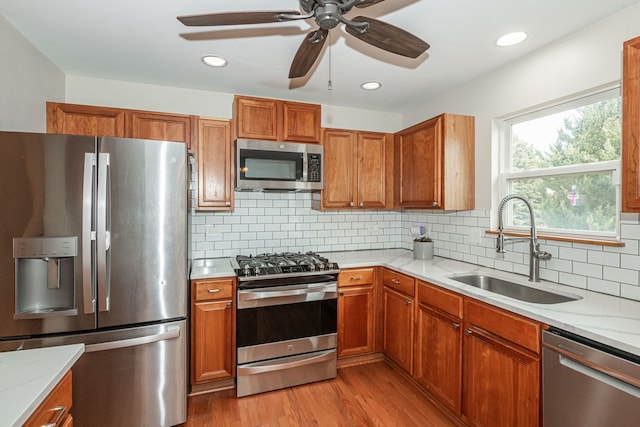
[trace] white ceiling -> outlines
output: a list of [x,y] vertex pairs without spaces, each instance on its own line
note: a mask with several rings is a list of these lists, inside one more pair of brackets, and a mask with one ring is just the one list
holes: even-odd
[[[0,13],[66,74],[214,91],[303,101],[401,113],[449,89],[479,76],[640,0],[388,0],[365,9],[352,9],[345,17],[364,15],[401,27],[428,42],[432,48],[416,59],[404,58],[372,47],[347,34],[342,25],[333,30],[314,72],[305,79],[289,80],[287,76],[291,61],[306,33],[316,28],[312,20],[234,27],[184,27],[175,16],[234,11],[299,10],[298,0],[120,0],[98,1],[76,0],[0,0]],[[515,47],[499,48],[493,43],[501,34],[516,30],[526,31],[530,37],[524,44]],[[204,54],[216,54],[228,58],[229,66],[219,69],[207,67],[200,60]],[[383,81],[383,89],[373,92],[362,91],[358,86],[365,80]],[[327,90],[330,74],[333,89]]]

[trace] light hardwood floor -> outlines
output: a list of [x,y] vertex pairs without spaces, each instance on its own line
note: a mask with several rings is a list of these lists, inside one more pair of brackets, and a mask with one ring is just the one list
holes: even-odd
[[339,369],[335,379],[236,399],[234,390],[189,397],[188,403],[188,420],[184,427],[217,426],[323,426],[397,426],[452,427],[457,426],[436,407],[408,380],[393,367],[382,361]]

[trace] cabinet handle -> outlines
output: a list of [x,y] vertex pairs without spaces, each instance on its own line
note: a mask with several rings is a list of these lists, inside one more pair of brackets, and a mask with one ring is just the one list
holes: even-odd
[[433,200],[432,204],[435,208],[436,207],[438,206],[438,202],[434,201]]
[[226,308],[231,308],[232,304],[233,303],[229,302],[226,304]]
[[53,423],[51,423],[43,424],[42,427],[55,427],[59,422],[62,418],[66,412],[67,409],[66,406],[57,406],[50,410],[53,412],[59,412]]
[[399,284],[401,283],[400,281],[396,279],[392,279],[391,282],[395,284]]
[[471,334],[473,333],[471,329],[466,329],[464,333],[467,336],[473,335]]
[[225,204],[225,206],[230,206],[231,204],[231,202],[230,201],[226,201]]
[[354,206],[354,202],[349,202],[349,206],[352,207]]
[[207,292],[210,293],[216,293],[221,292],[221,288],[216,288],[218,289],[208,289]]
[[360,202],[359,206],[362,207],[364,207],[364,202]]
[[350,280],[357,281],[362,280],[362,277],[358,276],[354,277],[350,277],[349,281]]
[[404,303],[408,306],[410,306],[412,303],[412,301],[408,300]]
[[460,326],[460,324],[455,322],[454,321],[451,325],[454,330],[458,330]]

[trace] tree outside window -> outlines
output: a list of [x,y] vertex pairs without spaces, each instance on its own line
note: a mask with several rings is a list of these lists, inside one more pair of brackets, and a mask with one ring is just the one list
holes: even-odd
[[[615,89],[505,121],[508,147],[505,151],[505,170],[502,174],[504,194],[517,193],[526,196],[534,206],[537,227],[546,233],[612,236],[616,236],[619,223],[619,176],[621,141],[621,101],[619,89]],[[529,216],[525,204],[513,203],[507,206],[507,225],[514,228],[529,228]]]

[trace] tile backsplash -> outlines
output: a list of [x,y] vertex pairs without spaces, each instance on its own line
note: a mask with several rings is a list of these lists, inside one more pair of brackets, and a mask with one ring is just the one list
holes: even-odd
[[[413,249],[411,227],[416,224],[423,224],[429,235],[435,241],[435,255],[528,276],[528,242],[509,244],[505,254],[495,253],[495,236],[485,234],[491,223],[489,210],[458,211],[419,211],[358,210],[318,211],[311,209],[311,193],[270,193],[236,192],[235,212],[195,212],[192,217],[192,258],[232,257],[239,254],[257,254],[266,252],[301,251],[314,251],[325,252],[351,250],[397,248]],[[541,279],[640,301],[640,222],[637,215],[623,216],[621,235],[625,247],[612,247],[564,242],[540,240],[542,249],[552,254],[553,259],[539,263]]]
[[322,252],[367,249],[399,248],[401,239],[401,213],[397,211],[346,210],[338,211],[318,211],[311,209],[311,193],[279,193],[235,192],[235,211],[214,213],[196,212],[192,217],[192,258],[226,257],[230,256],[289,251],[297,252],[312,251]]

